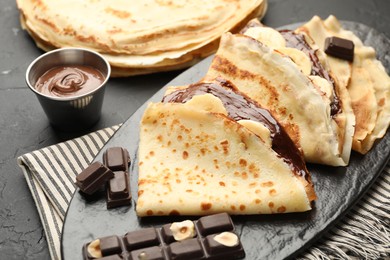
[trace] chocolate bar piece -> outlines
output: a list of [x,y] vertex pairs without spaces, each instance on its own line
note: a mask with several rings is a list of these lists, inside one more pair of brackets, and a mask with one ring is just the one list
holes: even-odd
[[103,256],[104,256],[121,253],[122,252],[120,240],[118,236],[110,236],[102,239],[100,239],[100,249]]
[[81,172],[76,178],[76,182],[75,184],[79,187],[82,192],[86,194],[91,195],[98,190],[110,179],[114,177],[114,173],[109,169],[105,166],[99,162],[94,162]]
[[[152,227],[130,232],[122,237],[114,236],[97,239],[83,246],[83,255],[85,260],[91,260],[98,257],[107,257],[111,255],[121,256],[123,259],[136,260],[143,259],[154,260],[183,259],[187,260],[196,259],[240,259],[245,257],[245,252],[239,239],[235,232],[234,224],[227,212],[213,215],[202,217],[198,220],[194,221],[189,220],[167,224],[159,228]],[[120,241],[120,247],[116,241]]]
[[131,195],[129,180],[128,172],[126,171],[117,171],[115,172],[114,173],[114,178],[110,179],[108,183],[107,190],[107,208],[113,208],[126,205],[130,205],[132,196]]
[[119,256],[121,255],[112,255],[108,256],[100,258],[100,260],[122,260],[124,259]]
[[354,44],[352,41],[345,39],[337,37],[329,37],[325,39],[325,53],[338,58],[350,61],[353,61],[354,55]]
[[103,162],[106,166],[107,167],[113,171],[128,171],[128,165],[130,161],[129,153],[128,152],[125,148],[119,147],[112,147],[107,149],[103,155]]

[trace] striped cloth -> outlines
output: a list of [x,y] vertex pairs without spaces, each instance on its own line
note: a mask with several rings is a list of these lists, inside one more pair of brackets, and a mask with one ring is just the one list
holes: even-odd
[[[61,232],[66,211],[75,190],[74,184],[76,176],[91,163],[99,151],[120,126],[114,126],[62,143],[48,147],[18,157],[18,164],[22,169],[36,204],[44,229],[52,259],[61,259],[60,248]],[[390,165],[389,163],[377,180],[361,201],[351,210],[348,215],[332,229],[317,243],[297,258],[302,259],[382,259],[390,257]]]

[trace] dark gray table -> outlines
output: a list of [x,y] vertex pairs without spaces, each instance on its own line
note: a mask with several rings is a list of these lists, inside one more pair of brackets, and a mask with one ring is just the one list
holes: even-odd
[[[35,45],[26,32],[22,31],[19,22],[18,12],[15,1],[1,0],[0,19],[0,154],[0,259],[50,259],[43,229],[31,195],[21,170],[17,167],[16,160],[17,156],[43,147],[80,136],[86,133],[123,122],[142,104],[154,93],[181,72],[180,71],[118,79],[111,79],[108,84],[103,107],[102,117],[98,124],[85,132],[71,133],[65,133],[54,130],[49,124],[37,100],[31,91],[25,86],[24,77],[25,71],[30,62],[42,53]],[[390,18],[388,14],[390,10],[390,0],[269,0],[269,9],[263,22],[268,25],[274,27],[297,22],[306,21],[316,14],[324,18],[329,14],[333,14],[340,19],[360,22],[372,27],[383,33],[390,39]]]

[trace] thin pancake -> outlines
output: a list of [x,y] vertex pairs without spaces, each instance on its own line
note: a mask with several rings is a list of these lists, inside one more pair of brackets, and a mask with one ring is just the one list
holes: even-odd
[[[139,153],[139,184],[137,207],[137,216],[168,215],[206,215],[219,212],[227,212],[231,214],[264,214],[307,211],[311,209],[310,199],[306,191],[307,181],[294,173],[286,163],[259,137],[245,127],[225,116],[219,108],[217,113],[201,110],[198,104],[199,100],[183,104],[175,103],[164,103],[150,104],[146,110],[141,121]],[[212,102],[218,102],[216,98],[206,94],[205,98],[211,98]],[[223,108],[222,104],[214,106]]]
[[[343,111],[332,117],[330,106],[331,102],[315,87],[310,79],[304,75],[293,61],[254,39],[243,35],[233,35],[226,32],[222,37],[220,46],[207,74],[207,78],[220,76],[229,80],[241,91],[269,110],[276,119],[280,122],[297,146],[302,148],[306,161],[337,166],[348,164],[350,153],[352,134],[346,130],[352,128],[352,122],[346,119],[353,115],[351,111]],[[348,123],[348,127],[344,126]]]
[[[260,137],[264,141],[269,141],[271,147],[290,167],[296,174],[305,177],[310,183],[310,176],[307,170],[302,153],[296,146],[280,124],[276,121],[268,110],[260,107],[255,101],[251,100],[248,96],[241,92],[230,82],[222,78],[217,78],[209,82],[202,81],[185,87],[170,87],[163,99],[163,102],[168,102],[185,103],[189,101],[193,101],[194,97],[201,95],[212,95],[220,100],[229,118],[245,126]],[[199,104],[199,108],[212,112],[216,111],[207,108],[214,108],[216,102],[203,103]],[[171,89],[177,89],[172,92]]]

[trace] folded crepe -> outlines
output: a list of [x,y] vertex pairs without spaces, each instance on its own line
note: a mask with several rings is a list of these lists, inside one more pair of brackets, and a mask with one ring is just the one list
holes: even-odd
[[[176,95],[170,95],[164,103],[150,103],[142,117],[140,131],[138,195],[136,210],[138,216],[171,215],[206,215],[219,212],[227,212],[231,214],[263,214],[297,212],[311,210],[311,202],[316,198],[310,176],[299,152],[294,145],[293,151],[283,153],[273,150],[275,136],[281,136],[250,117],[245,120],[232,120],[232,115],[225,106],[222,96],[237,95],[234,91],[214,83],[203,83],[185,88],[192,89],[208,88],[210,93],[187,91],[186,97],[178,103],[173,103]],[[234,102],[238,106],[243,105],[251,109],[254,116],[260,112],[255,103],[243,96]],[[269,113],[265,115],[274,129],[279,126]],[[183,94],[182,90],[176,90]]]
[[123,76],[148,73],[182,68],[191,64],[215,51],[218,45],[219,37],[223,32],[240,28],[246,24],[253,17],[263,16],[266,10],[267,0],[242,0],[224,1],[210,0],[188,1],[177,0],[109,1],[89,1],[61,0],[52,1],[44,0],[17,0],[17,5],[20,12],[21,24],[30,34],[40,48],[47,50],[63,47],[82,47],[94,50],[104,55],[111,62],[113,76]]
[[168,87],[165,95],[162,101],[166,102],[185,103],[200,95],[210,94],[220,100],[217,102],[210,102],[210,98],[205,97],[196,99],[196,103],[202,110],[213,111],[215,104],[222,102],[224,108],[221,110],[231,119],[245,126],[268,143],[270,143],[271,148],[299,175],[305,176],[308,175],[304,159],[302,153],[295,145],[284,129],[273,117],[268,110],[263,108],[257,103],[246,95],[238,90],[232,83],[222,78],[218,77],[210,81],[202,81],[188,86],[174,87]]
[[352,149],[363,154],[367,153],[372,147],[376,140],[383,137],[389,127],[390,121],[390,78],[380,61],[377,60],[375,51],[372,47],[366,46],[361,41],[353,32],[343,29],[339,21],[333,16],[329,16],[324,22],[319,16],[315,16],[307,23],[296,30],[308,35],[321,50],[324,48],[325,38],[335,36],[353,41],[355,47],[353,63],[325,54],[326,60],[321,60],[328,63],[333,73],[338,79],[341,84],[347,87],[349,94],[351,98],[353,111],[356,117],[356,123]]
[[[249,36],[238,34],[225,33],[222,37],[219,48],[207,73],[206,79],[220,76],[230,81],[241,91],[257,102],[263,107],[269,110],[284,128],[296,145],[302,149],[306,161],[311,162],[336,166],[347,165],[349,161],[353,132],[354,116],[348,98],[342,90],[337,88],[337,84],[331,85],[328,80],[316,75],[310,75],[311,64],[309,59],[309,70],[299,66],[300,62],[294,61],[294,57],[301,57],[297,60],[304,59],[303,55],[295,54],[300,51],[287,47],[283,35],[268,27],[265,32],[271,37],[262,37],[263,43],[255,39],[254,35]],[[288,56],[282,52],[285,52],[293,57]]]

